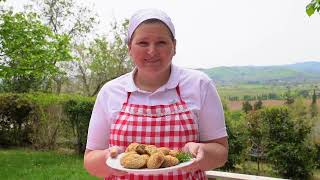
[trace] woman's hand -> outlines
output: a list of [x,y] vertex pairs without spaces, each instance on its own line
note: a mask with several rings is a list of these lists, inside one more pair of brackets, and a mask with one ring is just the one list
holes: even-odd
[[182,170],[187,171],[195,171],[201,169],[200,164],[204,157],[204,152],[202,146],[201,148],[202,144],[200,143],[188,142],[183,148],[182,150],[186,152],[188,152],[192,154],[192,155],[195,159],[190,160],[193,161],[190,165],[187,166],[182,168]]
[[[117,158],[115,157],[122,152],[123,152],[123,148],[122,150],[121,148],[117,146],[114,146],[109,148],[107,153],[105,157],[105,163],[106,161],[109,157],[113,158]],[[115,176],[123,176],[127,174],[127,172],[114,169],[106,165],[108,168],[109,173],[108,174]]]
[[84,166],[90,174],[99,177],[119,176],[123,176],[127,174],[127,172],[114,169],[106,165],[106,160],[110,157],[116,157],[123,150],[117,147],[111,147],[110,149],[100,150],[89,150],[87,149],[84,156]]
[[187,166],[182,168],[182,170],[187,171],[195,171],[200,169],[204,171],[209,170],[223,166],[227,160],[228,156],[228,144],[227,137],[217,139],[201,143],[190,142],[186,143],[182,150],[188,152],[190,152],[195,158],[191,164]]

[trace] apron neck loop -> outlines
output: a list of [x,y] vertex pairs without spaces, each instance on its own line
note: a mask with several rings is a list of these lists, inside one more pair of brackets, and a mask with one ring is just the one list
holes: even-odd
[[184,102],[181,97],[179,85],[179,83],[176,87],[176,91],[179,97],[181,103],[182,102],[183,103]]
[[128,103],[130,95],[131,95],[131,92],[127,92],[127,98],[126,103]]
[[[184,100],[183,102],[180,91],[179,84],[176,86],[176,91],[179,97],[181,103],[182,102],[183,104]],[[129,97],[130,99],[131,92],[127,92],[127,96],[126,103],[130,102],[129,101]]]

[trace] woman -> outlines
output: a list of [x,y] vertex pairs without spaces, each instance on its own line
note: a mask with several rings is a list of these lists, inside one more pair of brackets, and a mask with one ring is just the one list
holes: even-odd
[[[206,179],[204,171],[223,166],[227,159],[228,149],[227,135],[221,102],[213,83],[206,74],[193,70],[182,69],[172,64],[172,59],[176,52],[175,30],[170,18],[162,11],[155,9],[144,9],[135,13],[130,20],[128,31],[128,46],[129,54],[136,67],[133,71],[107,83],[103,86],[99,93],[93,110],[88,133],[87,148],[84,158],[84,165],[90,174],[108,179]],[[113,169],[104,163],[109,156],[111,147],[125,148],[132,142],[155,145],[159,147],[165,146],[174,149],[182,149],[192,153],[195,157],[194,163],[181,169],[166,174],[154,175],[135,175]]]

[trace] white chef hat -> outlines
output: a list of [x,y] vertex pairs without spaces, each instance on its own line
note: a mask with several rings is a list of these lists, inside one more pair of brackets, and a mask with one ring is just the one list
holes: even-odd
[[158,9],[142,9],[140,10],[139,10],[135,13],[132,16],[129,22],[128,33],[127,38],[127,42],[130,42],[132,35],[137,27],[143,22],[149,19],[157,19],[161,21],[165,24],[167,25],[167,26],[170,30],[174,38],[175,38],[175,29],[170,17],[164,12]]

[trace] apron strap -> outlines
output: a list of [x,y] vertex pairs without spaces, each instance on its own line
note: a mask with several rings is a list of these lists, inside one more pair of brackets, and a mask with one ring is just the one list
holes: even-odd
[[[180,102],[184,103],[184,101],[182,99],[180,91],[179,84],[176,86],[176,91],[179,97],[180,101]],[[127,96],[126,103],[128,103],[131,93],[132,92],[127,92]]]
[[128,103],[129,98],[131,94],[131,92],[127,92],[127,98],[126,103]]
[[176,87],[176,91],[179,97],[181,103],[185,103],[184,102],[181,97],[179,85],[179,83]]

